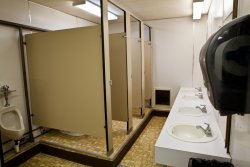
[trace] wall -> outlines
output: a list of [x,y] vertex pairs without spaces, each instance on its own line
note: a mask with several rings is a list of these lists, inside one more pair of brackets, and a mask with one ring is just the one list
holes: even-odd
[[[249,145],[250,137],[250,115],[241,116],[239,115],[232,115],[232,121],[230,145],[230,153],[232,158],[232,162],[235,167],[250,167],[250,162],[249,158],[250,156],[250,143]],[[208,20],[208,34],[209,36],[216,32],[219,28],[232,20],[233,0],[213,0],[209,11]],[[250,0],[239,0],[238,9],[238,17],[245,15],[250,13]],[[225,137],[226,122],[226,118],[219,115],[218,111],[214,109],[220,128]]]
[[[230,139],[230,151],[232,158],[233,164],[237,167],[249,167],[250,165],[250,158],[249,160],[250,154],[250,114],[242,116],[238,115],[233,115],[232,118],[231,141]],[[250,14],[250,1],[248,0],[239,0],[238,13],[238,17],[248,14]]]
[[[220,27],[221,27],[232,20],[232,10],[233,2],[232,0],[228,1],[222,0],[213,0],[210,7],[208,15],[208,24],[207,30],[208,28],[208,34],[207,39],[214,33],[220,29]],[[226,132],[226,116],[221,116],[219,115],[219,111],[215,110],[209,100],[208,103],[210,103],[210,107],[214,110],[214,113],[221,131],[224,138],[225,140]]]
[[156,20],[145,22],[152,27],[152,36],[153,58],[153,87],[171,88],[171,107],[173,103],[178,92],[180,87],[202,86],[202,78],[198,62],[199,52],[200,48],[205,41],[206,37],[206,16],[200,20],[194,22],[191,17]]
[[125,24],[123,23],[113,23],[109,24],[109,34],[121,33],[125,31],[124,29],[126,28],[124,28]]
[[[96,25],[93,23],[61,12],[24,0],[0,0],[0,20],[8,21],[41,28],[52,30],[64,29],[77,27]],[[11,94],[9,100],[11,105],[16,105],[19,109],[24,119],[25,128],[25,132],[29,131],[28,130],[24,90],[22,71],[19,42],[18,29],[2,25],[0,25],[0,40],[1,44],[0,49],[0,86],[7,84],[13,89],[18,90]],[[13,145],[12,141],[4,145],[4,151],[8,150]],[[2,97],[0,100],[0,107],[4,106],[4,101]],[[9,140],[3,137],[3,142]],[[25,31],[25,33],[31,33],[31,31]],[[37,126],[33,126],[34,129]]]

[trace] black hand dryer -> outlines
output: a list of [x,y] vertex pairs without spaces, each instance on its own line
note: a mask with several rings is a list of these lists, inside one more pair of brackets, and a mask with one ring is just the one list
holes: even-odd
[[249,81],[250,71],[249,63],[250,59],[250,15],[246,15],[232,21],[221,28],[214,34],[209,38],[202,48],[200,54],[200,63],[203,75],[204,83],[207,89],[210,102],[212,103],[215,109],[219,110],[221,115],[231,115],[236,113],[242,115],[246,113],[250,113],[250,93],[250,85]]

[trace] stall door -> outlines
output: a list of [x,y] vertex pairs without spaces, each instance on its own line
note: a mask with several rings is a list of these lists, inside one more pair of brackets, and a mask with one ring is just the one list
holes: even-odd
[[94,26],[92,27],[87,27],[64,30],[26,35],[27,49],[27,57],[29,76],[32,111],[34,115],[33,120],[34,124],[56,129],[65,130],[76,132],[80,132],[91,135],[105,137],[105,125],[104,102],[104,90],[102,53],[101,30],[99,26]]
[[110,43],[110,69],[112,84],[111,91],[112,115],[112,119],[122,121],[128,121],[128,88],[127,83],[128,85],[127,76],[127,67],[126,46],[126,39],[124,38],[125,34],[126,33],[118,33],[116,34],[111,34],[109,39]]

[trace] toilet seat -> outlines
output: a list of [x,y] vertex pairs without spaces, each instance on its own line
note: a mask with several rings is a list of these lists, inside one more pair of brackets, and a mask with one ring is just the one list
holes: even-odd
[[23,135],[25,131],[24,127],[23,120],[21,113],[19,110],[16,106],[7,106],[9,107],[4,107],[0,109],[0,130],[2,134],[10,138],[11,139],[16,140],[20,139]]

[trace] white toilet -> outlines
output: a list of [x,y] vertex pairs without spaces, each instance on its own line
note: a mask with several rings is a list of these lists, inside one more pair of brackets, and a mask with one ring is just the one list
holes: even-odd
[[2,135],[14,140],[20,140],[22,136],[23,136],[25,131],[24,126],[23,120],[22,116],[20,112],[16,106],[8,106],[0,109],[0,130]]
[[68,131],[62,130],[59,131],[62,133],[70,136],[79,137],[85,135],[83,133],[75,132]]

